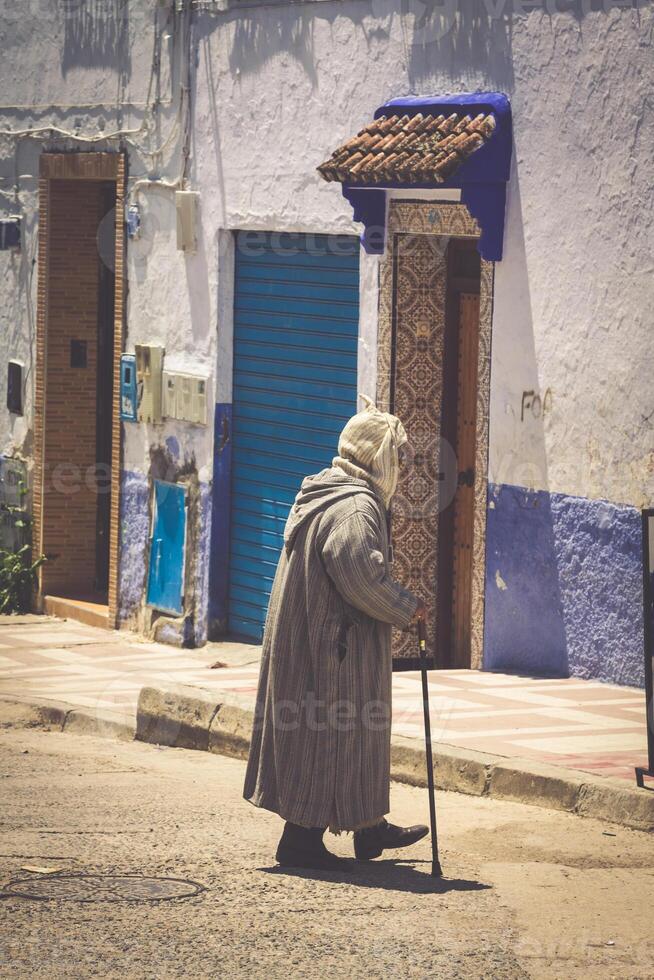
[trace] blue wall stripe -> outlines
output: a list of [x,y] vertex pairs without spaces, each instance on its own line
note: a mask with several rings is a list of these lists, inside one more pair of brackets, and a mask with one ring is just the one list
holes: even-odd
[[232,408],[230,403],[221,403],[215,405],[214,428],[214,439],[211,540],[209,580],[209,637],[213,639],[224,634],[227,628],[228,610],[228,588],[229,532],[231,501]]
[[[324,331],[311,331],[304,328],[301,337],[289,336],[288,330],[281,326],[270,326],[266,328],[245,324],[241,326],[240,335],[244,342],[256,343],[267,342],[286,351],[301,350],[306,358],[306,348],[311,347],[320,350],[347,352],[357,351],[357,339],[347,335],[330,334],[329,341],[326,340]],[[329,347],[325,348],[328,342]]]
[[[307,359],[304,364],[297,364],[284,357],[278,357],[273,350],[267,358],[258,345],[255,352],[244,349],[242,345],[237,345],[239,349],[236,353],[242,377],[249,380],[257,377],[267,379],[269,385],[280,391],[284,391],[290,382],[297,380],[304,384],[306,393],[311,393],[313,386],[318,385],[327,393],[332,389],[336,392],[335,385],[347,386],[356,385],[357,371],[321,365]],[[343,396],[344,392],[338,393]]]
[[240,318],[242,323],[251,326],[261,326],[266,328],[269,323],[271,329],[289,330],[290,334],[296,329],[302,333],[306,331],[324,331],[328,329],[334,332],[334,336],[340,337],[350,335],[349,321],[328,316],[315,317],[284,315],[272,312],[262,313],[255,311],[241,311]]
[[[238,282],[243,283],[251,281],[269,280],[279,269],[279,277],[278,282],[285,282],[306,283],[315,281],[317,271],[315,267],[294,267],[292,278],[283,278],[288,274],[288,270],[282,265],[270,263],[251,264],[244,259],[239,263]],[[348,286],[358,288],[358,273],[344,269],[331,269],[326,267],[321,270],[321,283],[333,285],[343,288]]]
[[236,295],[243,298],[246,303],[248,297],[263,297],[282,301],[299,300],[307,300],[312,304],[316,302],[328,303],[335,302],[349,304],[358,295],[358,289],[351,286],[341,287],[317,281],[311,282],[298,282],[291,279],[275,281],[254,280],[241,278],[237,278],[236,287]]
[[242,294],[237,291],[235,302],[235,309],[237,313],[245,312],[255,312],[286,314],[304,318],[314,324],[318,324],[322,318],[332,320],[336,317],[344,323],[356,322],[351,316],[351,301],[336,303],[331,300],[303,300],[290,297],[260,297]]

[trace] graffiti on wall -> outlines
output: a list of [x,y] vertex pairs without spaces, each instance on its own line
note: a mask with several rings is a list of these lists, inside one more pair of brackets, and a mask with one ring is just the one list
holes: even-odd
[[531,415],[535,420],[543,417],[552,410],[552,389],[548,387],[542,396],[534,390],[523,390],[521,404],[521,423]]

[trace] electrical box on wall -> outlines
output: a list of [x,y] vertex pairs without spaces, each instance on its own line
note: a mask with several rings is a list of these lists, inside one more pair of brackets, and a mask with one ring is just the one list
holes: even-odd
[[159,346],[136,344],[135,349],[137,388],[137,418],[139,422],[160,422],[162,417],[161,411],[162,403],[162,380],[164,348]]
[[197,209],[199,193],[190,191],[176,191],[175,196],[177,227],[177,249],[192,253],[196,251],[197,244],[196,235]]
[[206,379],[187,374],[163,371],[163,412],[164,416],[203,425],[207,425]]
[[139,204],[132,204],[127,207],[126,212],[126,223],[128,238],[132,240],[137,240],[140,236],[141,222]]
[[176,375],[166,371],[163,372],[162,393],[162,413],[164,417],[172,418],[176,418]]
[[19,415],[23,415],[23,379],[24,367],[21,362],[11,360],[8,362],[7,381],[7,407],[10,413]]
[[127,421],[137,421],[137,388],[136,357],[132,354],[121,354],[120,375],[120,418]]
[[21,243],[21,233],[20,216],[13,215],[8,217],[0,218],[0,250],[20,249]]

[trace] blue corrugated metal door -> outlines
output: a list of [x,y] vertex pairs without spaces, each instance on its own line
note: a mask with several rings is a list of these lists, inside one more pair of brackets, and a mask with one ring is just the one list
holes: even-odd
[[235,289],[232,496],[230,567],[229,626],[232,633],[260,640],[288,511],[304,477],[329,465],[336,452],[338,436],[345,422],[356,410],[359,273],[359,242],[354,237],[334,236],[240,233],[237,237]]

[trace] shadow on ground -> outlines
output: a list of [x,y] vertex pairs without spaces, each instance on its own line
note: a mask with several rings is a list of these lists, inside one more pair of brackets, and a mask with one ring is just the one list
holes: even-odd
[[297,868],[286,868],[278,866],[262,867],[256,869],[269,874],[345,883],[359,887],[423,894],[444,894],[451,891],[478,891],[490,889],[491,885],[475,880],[452,878],[435,878],[411,865],[416,864],[431,865],[430,861],[415,861],[409,864],[397,859],[390,859],[368,864],[356,864],[351,872],[343,873],[339,872],[319,871]]

